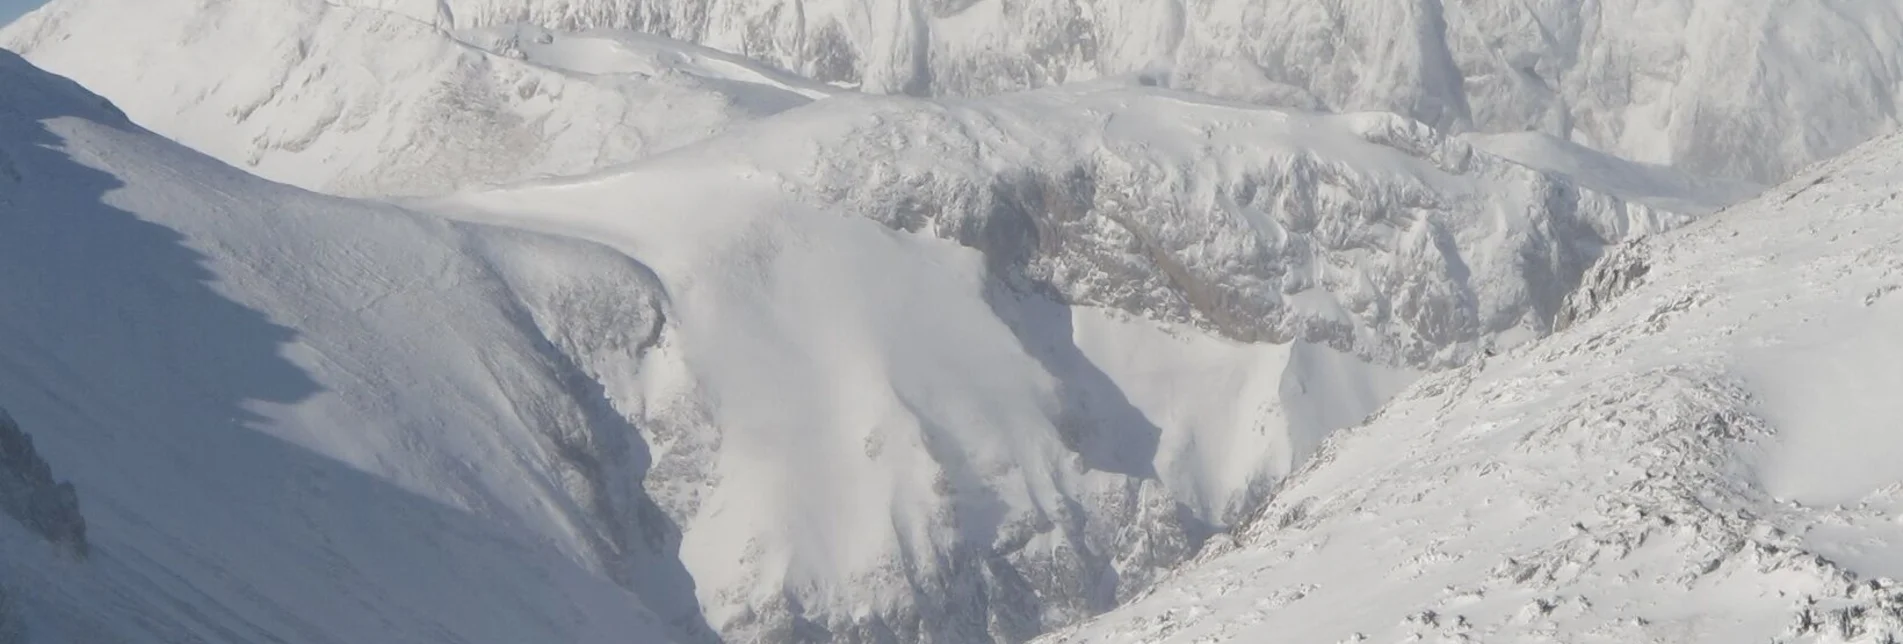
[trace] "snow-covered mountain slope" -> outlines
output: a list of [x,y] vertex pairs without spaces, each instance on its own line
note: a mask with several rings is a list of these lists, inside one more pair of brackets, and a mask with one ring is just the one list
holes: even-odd
[[564,342],[572,325],[591,324],[591,358],[638,355],[661,321],[658,286],[645,269],[599,246],[441,220],[307,193],[257,179],[139,129],[99,98],[0,51],[0,318],[0,405],[32,440],[34,455],[9,438],[0,473],[9,483],[74,484],[89,546],[80,558],[54,523],[0,513],[0,634],[25,629],[27,642],[689,642],[705,630],[666,523],[638,487],[648,454],[588,374],[603,367]]
[[[4,162],[0,402],[29,434],[57,478],[76,484],[93,554],[74,562],[7,522],[5,570],[27,629],[80,640],[593,641],[633,634],[698,641],[712,628],[736,641],[1018,641],[1112,607],[1248,511],[1331,430],[1354,423],[1428,366],[1544,328],[1599,247],[1674,220],[1477,151],[1402,119],[1375,115],[1323,117],[1203,102],[1157,89],[1083,88],[960,104],[866,97],[809,106],[610,174],[429,204],[562,236],[520,233],[317,196],[257,180],[132,127],[101,101],[7,56]],[[1279,257],[1256,274],[1230,268]]]
[[1045,642],[1459,641],[1464,642],[1883,642],[1903,635],[1903,474],[1899,471],[1903,336],[1903,139],[1887,137],[1818,167],[1751,203],[1612,255],[1573,302],[1572,326],[1554,336],[1475,365],[1425,378],[1364,426],[1338,433],[1312,462],[1289,480],[1236,546],[1204,558],[1141,599],[1097,621],[1050,636]]
[[1442,127],[1501,132],[1536,130],[1638,161],[1675,166],[1698,174],[1774,183],[1805,164],[1841,151],[1894,126],[1903,68],[1903,8],[1890,0],[1488,0],[1454,3],[1432,0],[797,0],[346,0],[350,4],[384,7],[448,26],[490,26],[522,21],[557,29],[630,28],[733,51],[823,80],[855,83],[869,92],[972,95],[1141,72],[1162,83],[1248,101],[1348,111],[1393,111]]
[[320,0],[273,0],[268,2],[82,1],[47,6],[0,32],[1,44],[109,96],[140,124],[265,177],[311,189],[346,195],[419,195],[540,176],[579,173],[690,143],[743,121],[804,103],[827,90],[732,56],[683,43],[631,36],[561,36],[527,27],[449,32],[399,13],[340,5]]
[[460,217],[601,241],[652,267],[673,308],[647,373],[676,373],[660,384],[606,388],[656,449],[646,488],[684,533],[683,565],[693,574],[710,623],[733,641],[1016,641],[1113,606],[1247,513],[1333,429],[1355,423],[1421,370],[1543,332],[1601,245],[1668,226],[1678,217],[1602,196],[1387,115],[1316,116],[1201,101],[1169,91],[1108,87],[1044,91],[962,103],[876,97],[836,98],[747,125],[705,142],[592,176],[419,203]]

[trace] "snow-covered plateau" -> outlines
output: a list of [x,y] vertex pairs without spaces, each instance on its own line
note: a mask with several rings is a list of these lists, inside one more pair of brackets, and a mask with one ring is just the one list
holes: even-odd
[[1875,642],[1903,625],[1889,546],[1903,501],[1890,428],[1902,266],[1890,184],[1903,172],[1903,142],[1884,137],[1736,207],[1765,185],[1892,126],[1903,7],[1877,0],[1595,2],[930,0],[56,0],[1,31],[0,92],[0,642],[552,642],[962,644],[978,642],[1705,641]]

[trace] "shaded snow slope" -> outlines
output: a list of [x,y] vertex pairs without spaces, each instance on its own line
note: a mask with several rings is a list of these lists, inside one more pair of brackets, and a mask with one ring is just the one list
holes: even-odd
[[730,50],[822,80],[856,84],[869,92],[972,95],[1140,73],[1152,81],[1247,101],[1347,111],[1393,111],[1438,126],[1500,132],[1535,130],[1638,161],[1674,166],[1701,175],[1774,182],[1805,164],[1841,151],[1893,126],[1903,65],[1903,10],[1890,0],[1604,0],[1443,2],[1439,0],[918,0],[349,0],[463,28],[524,21],[557,29],[630,28]]
[[532,28],[451,33],[402,14],[313,0],[205,3],[174,0],[128,3],[88,0],[43,8],[0,32],[0,42],[47,69],[73,78],[121,104],[138,123],[261,176],[315,190],[347,195],[419,195],[540,176],[578,173],[690,143],[742,121],[804,103],[821,91],[732,56],[662,39],[561,37]]
[[1903,141],[1889,136],[1813,169],[1757,200],[1615,255],[1576,300],[1577,322],[1554,336],[1475,365],[1427,377],[1362,427],[1338,433],[1313,461],[1292,477],[1234,547],[1219,548],[1130,605],[1091,623],[1050,636],[1045,642],[1461,641],[1466,642],[1882,642],[1903,638],[1903,474],[1898,473],[1899,360],[1903,349],[1903,207],[1895,187],[1903,177]]
[[587,375],[600,366],[563,341],[566,324],[601,323],[588,351],[637,355],[660,319],[658,291],[646,269],[588,244],[458,224],[311,194],[259,180],[133,126],[101,99],[0,51],[0,307],[0,400],[56,477],[77,487],[89,548],[76,558],[8,517],[0,517],[0,589],[8,598],[0,632],[24,627],[28,642],[562,642],[693,641],[704,628],[665,523],[637,486],[646,452]]
[[1046,91],[963,103],[855,96],[800,108],[634,165],[583,177],[419,203],[460,217],[603,241],[654,269],[673,306],[649,373],[673,375],[606,391],[653,435],[656,457],[646,486],[685,535],[682,556],[713,626],[734,641],[1017,641],[1114,606],[1246,515],[1334,429],[1357,422],[1422,370],[1541,333],[1603,244],[1657,230],[1680,217],[1617,201],[1386,115],[1313,116],[1194,100],[1171,92],[1111,87]]

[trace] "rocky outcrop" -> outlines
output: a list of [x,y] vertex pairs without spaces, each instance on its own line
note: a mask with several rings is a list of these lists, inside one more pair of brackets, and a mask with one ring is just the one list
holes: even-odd
[[82,558],[89,552],[84,518],[81,514],[76,491],[72,483],[56,482],[48,463],[35,451],[31,437],[5,411],[0,411],[0,510],[34,533]]
[[1554,330],[1563,330],[1592,315],[1620,296],[1639,285],[1649,270],[1646,247],[1642,239],[1620,245],[1600,259],[1582,279],[1580,284],[1565,300],[1554,320]]

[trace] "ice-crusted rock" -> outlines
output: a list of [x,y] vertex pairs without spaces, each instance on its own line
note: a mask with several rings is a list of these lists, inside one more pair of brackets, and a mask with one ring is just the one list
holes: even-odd
[[[1210,553],[1145,595],[1095,622],[1048,636],[1049,642],[1400,641],[1467,641],[1884,642],[1898,637],[1895,580],[1903,554],[1903,483],[1892,465],[1903,447],[1894,437],[1903,306],[1885,286],[1903,282],[1903,207],[1893,186],[1903,171],[1903,145],[1887,136],[1752,202],[1644,242],[1644,278],[1590,299],[1596,310],[1544,340],[1424,378],[1360,427],[1341,432],[1285,484],[1231,550]],[[1613,262],[1597,284],[1617,284],[1632,263]],[[1301,600],[1284,601],[1289,588],[1304,588]]]
[[[50,466],[35,450],[32,439],[4,410],[0,410],[0,510],[44,539],[82,558],[88,555],[89,547],[86,537],[86,523],[80,509],[76,490],[71,483],[56,481]],[[0,612],[0,632],[4,631],[5,612]]]
[[383,0],[354,0],[457,26],[483,26],[525,21],[557,29],[630,28],[734,51],[814,77],[884,93],[977,95],[1124,74],[1240,99],[1348,111],[1394,111],[1440,127],[1506,132],[1537,130],[1637,160],[1671,164],[1703,174],[1770,182],[1890,128],[1898,94],[1903,13],[1885,0],[1838,1],[1612,0],[1553,2],[1395,0],[1138,0],[936,0],[925,2],[878,0],[461,0],[400,3]]

